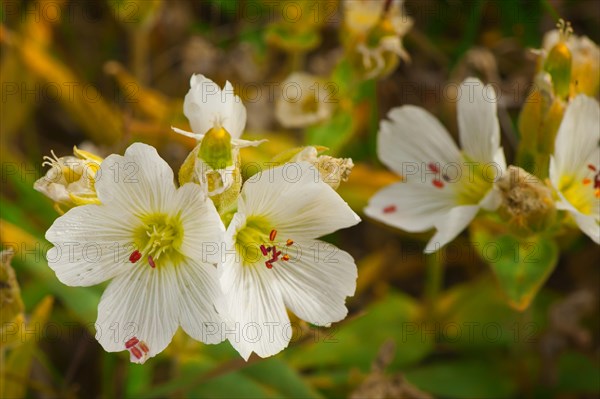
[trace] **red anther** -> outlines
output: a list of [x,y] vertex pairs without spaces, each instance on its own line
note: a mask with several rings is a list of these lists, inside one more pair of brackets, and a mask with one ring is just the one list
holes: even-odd
[[267,252],[271,252],[273,248],[271,247],[267,247]]
[[125,343],[125,348],[128,349],[138,344],[139,340],[135,337],[134,337],[130,339]]
[[597,173],[594,177],[594,187],[595,189],[599,189],[600,187],[600,173]]
[[156,265],[151,255],[149,255],[148,258],[148,262],[151,267],[154,268],[156,267]]
[[144,353],[148,353],[149,352],[149,348],[148,347],[145,343],[146,342],[140,341],[139,343],[139,347]]
[[277,234],[277,232],[274,228],[273,230],[271,230],[269,237],[270,241],[274,241],[275,238]]
[[294,241],[290,239],[289,238],[286,242],[286,246],[290,246],[294,244]]
[[590,164],[587,165],[587,166],[590,170],[595,172],[597,169],[594,165]]
[[444,187],[444,183],[438,179],[434,179],[433,181],[432,179],[432,183],[436,188],[440,188],[440,189]]
[[434,163],[432,162],[428,164],[428,169],[433,172],[435,173],[439,173],[439,167]]
[[265,264],[268,269],[272,269],[273,265],[272,265],[271,261],[265,261]]
[[589,185],[591,183],[591,179],[587,178],[585,178],[582,180],[582,184],[585,185]]
[[392,213],[396,211],[397,209],[398,208],[394,205],[389,205],[383,209],[383,213]]
[[137,347],[134,347],[130,348],[131,355],[132,353],[137,359],[141,359],[142,357],[142,353]]
[[282,258],[283,261],[289,261],[290,258],[288,254],[285,254]]
[[265,256],[268,254],[267,248],[263,245],[260,245],[260,249],[264,257]]
[[132,263],[136,263],[142,256],[142,255],[138,250],[134,250],[136,251],[133,251],[129,258],[129,261]]

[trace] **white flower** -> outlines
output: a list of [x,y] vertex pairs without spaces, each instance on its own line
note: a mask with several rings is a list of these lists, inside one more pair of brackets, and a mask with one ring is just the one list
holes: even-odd
[[285,79],[281,85],[282,88],[281,95],[276,103],[275,115],[280,124],[287,128],[292,128],[309,126],[328,119],[332,116],[333,110],[333,105],[335,100],[329,90],[327,84],[321,79],[316,76],[301,72],[294,72]]
[[196,184],[188,184],[176,189],[172,170],[150,145],[135,143],[128,148],[124,156],[111,155],[102,162],[96,184],[96,190],[101,204],[80,206],[72,209],[55,221],[46,234],[46,239],[54,245],[47,253],[48,262],[60,281],[69,286],[89,286],[112,279],[102,297],[99,305],[96,337],[107,352],[127,350],[131,352],[131,360],[140,363],[162,351],[168,344],[179,326],[192,337],[207,343],[221,342],[205,324],[221,322],[213,306],[218,292],[216,268],[203,259],[203,244],[222,241],[224,228],[212,202],[208,200]]
[[292,331],[286,307],[302,319],[319,326],[326,326],[347,316],[345,298],[354,294],[357,272],[353,258],[347,253],[316,238],[359,223],[360,219],[331,187],[320,180],[318,170],[310,164],[303,162],[289,164],[260,173],[245,183],[238,201],[238,210],[225,233],[226,258],[218,267],[221,288],[224,294],[222,303],[217,305],[220,314],[228,324],[227,331],[235,331],[234,336],[227,336],[231,343],[245,360],[253,352],[262,357],[274,355],[288,346]]
[[506,168],[503,151],[500,147],[499,127],[493,87],[483,85],[479,80],[471,78],[464,81],[460,87],[460,97],[458,101],[458,123],[462,153],[444,127],[429,113],[421,108],[409,105],[392,109],[388,115],[389,119],[381,122],[378,138],[378,156],[384,164],[403,177],[403,181],[384,188],[371,199],[365,211],[368,216],[392,226],[412,232],[421,232],[435,227],[437,231],[425,248],[426,253],[434,252],[455,238],[470,222],[481,208],[493,211],[500,205],[499,191],[494,188],[494,182]]
[[[240,98],[235,94],[231,84],[228,80],[223,89],[209,79],[201,75],[192,75],[190,82],[191,87],[185,97],[184,104],[184,112],[190,123],[193,132],[189,132],[173,127],[173,131],[188,137],[195,138],[198,142],[197,147],[186,160],[183,167],[188,176],[184,182],[198,182],[210,196],[220,195],[234,185],[236,169],[240,148],[259,145],[265,140],[251,141],[240,139],[246,123],[246,110]],[[222,151],[217,152],[212,148],[201,148],[202,140],[209,134],[214,139],[209,146],[216,140],[221,147],[225,146],[224,140],[228,148],[225,155]],[[212,159],[204,159],[203,154]]]
[[550,180],[558,195],[557,208],[568,211],[572,216],[580,229],[596,243],[600,243],[600,149],[599,144],[600,106],[596,100],[579,94],[568,106],[558,131],[555,143],[555,151],[550,161]]
[[234,147],[240,148],[258,145],[264,141],[249,141],[240,139],[246,123],[246,110],[239,96],[235,95],[233,87],[228,80],[223,89],[211,80],[200,74],[192,76],[190,80],[190,89],[184,98],[184,113],[191,125],[192,133],[173,127],[174,131],[185,136],[194,138],[200,141],[209,130],[224,128],[231,136],[231,142]]
[[366,72],[366,78],[373,78],[379,75],[384,75],[390,72],[397,62],[396,56],[404,60],[411,59],[403,46],[402,39],[410,29],[413,23],[412,19],[403,13],[403,0],[393,0],[389,5],[389,9],[385,10],[386,1],[358,0],[346,0],[344,4],[344,11],[345,25],[351,36],[357,37],[352,43],[356,46],[356,50],[362,58],[362,62]]
[[44,176],[37,180],[34,184],[34,189],[42,193],[54,201],[56,209],[62,214],[68,209],[74,206],[87,204],[98,203],[94,185],[96,174],[103,159],[90,153],[74,147],[74,156],[57,157],[52,150],[52,157],[45,156],[43,164],[51,167]]

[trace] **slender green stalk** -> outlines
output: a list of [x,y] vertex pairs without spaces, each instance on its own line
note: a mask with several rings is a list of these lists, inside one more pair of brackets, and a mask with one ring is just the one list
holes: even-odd
[[426,265],[427,269],[426,273],[425,290],[425,303],[427,314],[429,319],[434,319],[436,314],[436,307],[440,292],[442,292],[444,276],[444,250],[443,248],[434,253],[426,256]]

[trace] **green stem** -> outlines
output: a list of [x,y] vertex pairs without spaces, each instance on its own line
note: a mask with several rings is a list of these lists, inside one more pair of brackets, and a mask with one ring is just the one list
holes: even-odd
[[425,285],[425,304],[429,318],[430,319],[434,319],[436,314],[436,307],[439,295],[443,288],[444,270],[444,250],[443,248],[432,254],[427,255],[426,262],[427,271]]
[[130,32],[129,36],[131,48],[131,54],[130,67],[133,74],[138,81],[139,82],[144,85],[148,83],[148,67],[147,69],[148,61],[148,29],[144,27],[136,27]]

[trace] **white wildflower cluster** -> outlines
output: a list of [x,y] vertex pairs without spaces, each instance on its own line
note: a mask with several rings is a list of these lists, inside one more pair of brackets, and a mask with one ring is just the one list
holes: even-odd
[[[355,293],[357,269],[353,258],[347,253],[317,238],[356,224],[361,220],[332,187],[326,165],[337,160],[297,159],[260,172],[243,182],[239,170],[239,148],[261,144],[240,139],[246,120],[246,109],[228,81],[223,89],[204,76],[196,75],[191,78],[191,88],[185,99],[184,110],[193,132],[175,131],[197,139],[198,143],[181,168],[178,186],[173,171],[152,146],[141,143],[131,144],[123,156],[114,154],[105,159],[80,156],[51,159],[52,171],[35,185],[62,206],[67,202],[70,209],[49,228],[45,237],[54,245],[47,253],[48,262],[60,281],[71,286],[89,286],[111,280],[99,303],[96,338],[107,351],[129,351],[132,362],[142,363],[165,349],[180,326],[192,338],[208,344],[215,344],[227,339],[246,360],[253,352],[262,357],[274,355],[288,346],[292,333],[288,309],[300,318],[318,326],[327,326],[346,317],[345,299]],[[44,184],[44,179],[66,171],[73,172],[68,178],[53,179],[54,185]],[[351,160],[339,160],[345,167],[342,180],[346,178],[351,166]],[[84,166],[93,166],[89,175],[84,174]],[[76,200],[83,197],[91,199],[86,202]]]
[[540,219],[554,217],[555,210],[566,211],[574,223],[596,243],[600,243],[600,153],[598,129],[600,125],[600,106],[595,99],[580,94],[569,103],[556,137],[554,153],[550,160],[548,189],[537,178],[511,166],[508,175],[504,154],[501,146],[494,88],[470,77],[462,83],[457,107],[459,135],[462,150],[458,148],[448,133],[436,118],[422,108],[408,105],[392,109],[381,123],[378,138],[378,155],[382,162],[401,177],[401,181],[383,189],[372,198],[364,213],[386,224],[411,232],[422,232],[433,228],[437,231],[425,248],[426,253],[433,253],[451,241],[470,224],[481,209],[489,211],[504,211],[517,225],[548,227]]

